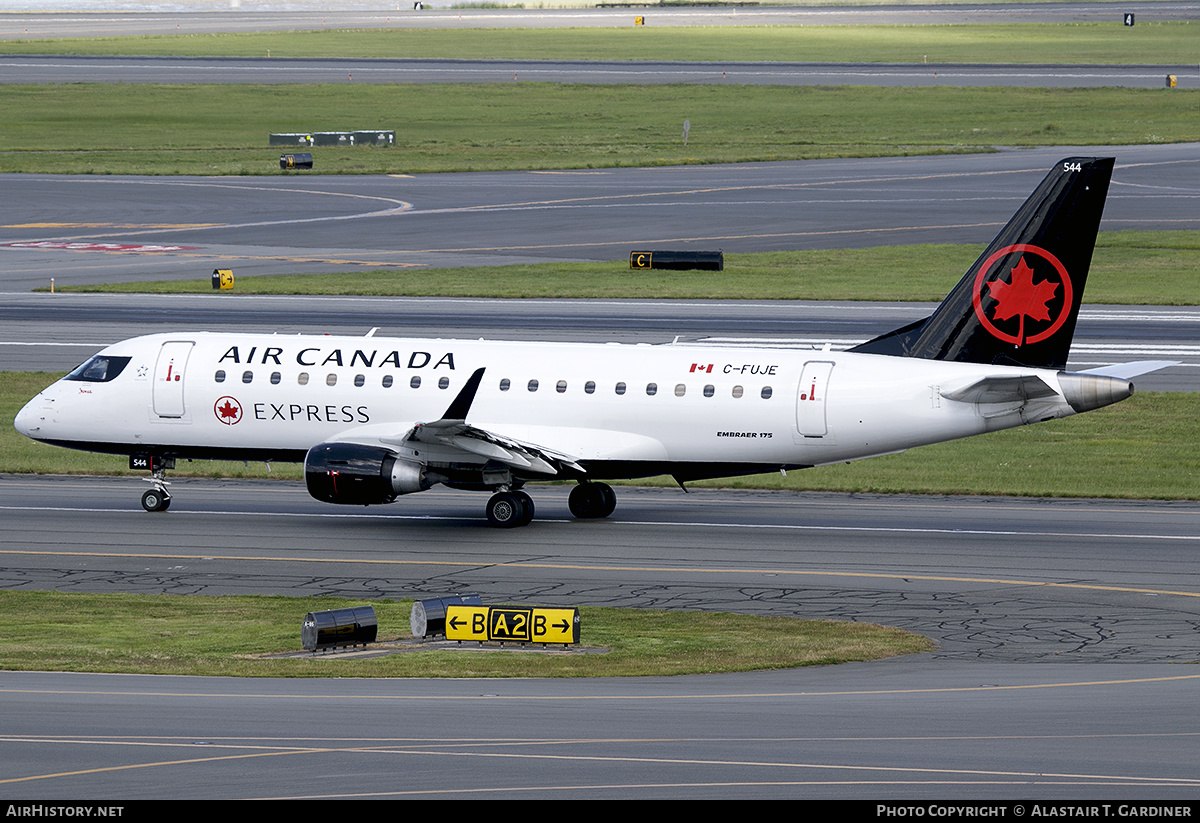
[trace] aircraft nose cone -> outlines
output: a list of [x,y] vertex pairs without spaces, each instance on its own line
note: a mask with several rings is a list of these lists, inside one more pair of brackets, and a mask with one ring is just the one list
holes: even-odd
[[19,433],[35,439],[41,427],[42,418],[40,407],[43,401],[40,397],[32,400],[21,409],[14,419],[14,426]]

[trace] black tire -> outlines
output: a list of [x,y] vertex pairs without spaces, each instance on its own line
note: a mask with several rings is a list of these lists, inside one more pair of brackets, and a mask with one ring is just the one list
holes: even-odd
[[165,511],[169,506],[170,498],[160,491],[156,489],[146,491],[142,496],[141,501],[142,507],[148,512],[156,512]]
[[487,503],[486,511],[487,519],[491,525],[501,528],[511,528],[522,525],[521,521],[526,509],[519,497],[515,494],[510,492],[501,492],[492,496]]
[[522,491],[512,492],[520,501],[523,510],[518,526],[526,526],[531,522],[535,514],[535,507],[532,498],[526,493]]
[[589,519],[595,516],[594,512],[597,508],[597,500],[591,491],[591,484],[579,484],[571,490],[568,500],[569,509],[573,516],[580,519]]
[[612,514],[615,510],[617,502],[615,491],[608,485],[604,483],[595,483],[594,485],[599,489],[601,498],[600,512],[596,517],[606,518]]
[[571,513],[579,519],[595,519],[607,517],[615,510],[616,502],[615,492],[607,484],[592,482],[577,485],[570,493],[568,503]]

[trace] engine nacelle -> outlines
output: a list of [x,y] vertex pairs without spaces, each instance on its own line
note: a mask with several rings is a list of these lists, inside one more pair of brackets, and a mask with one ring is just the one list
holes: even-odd
[[305,480],[310,495],[319,500],[338,504],[367,505],[392,502],[398,495],[422,491],[441,481],[442,477],[428,473],[423,465],[406,460],[383,448],[351,443],[335,443],[320,444],[310,449],[305,460]]
[[1095,374],[1059,372],[1058,376],[1061,389],[1066,400],[1075,412],[1080,413],[1110,405],[1130,397],[1134,391],[1134,385],[1128,380]]

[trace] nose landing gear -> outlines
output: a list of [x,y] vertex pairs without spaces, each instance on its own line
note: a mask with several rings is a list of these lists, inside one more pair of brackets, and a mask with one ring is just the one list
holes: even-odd
[[130,469],[149,469],[152,476],[143,479],[152,484],[153,488],[142,495],[141,502],[142,507],[148,512],[160,512],[165,511],[169,508],[171,501],[171,496],[167,488],[170,484],[166,479],[166,470],[175,468],[175,461],[173,457],[167,457],[140,455],[131,455],[129,461]]
[[155,489],[149,490],[142,495],[141,502],[143,508],[149,512],[159,512],[167,510],[170,505],[171,499],[165,488],[157,487]]

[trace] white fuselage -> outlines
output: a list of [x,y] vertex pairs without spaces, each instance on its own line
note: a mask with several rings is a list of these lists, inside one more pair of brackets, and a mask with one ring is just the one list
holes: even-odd
[[[397,443],[415,424],[439,420],[473,371],[486,369],[467,419],[472,426],[560,453],[580,462],[628,463],[704,465],[719,475],[721,466],[761,467],[809,466],[856,459],[1074,413],[1061,394],[1056,371],[825,351],[659,345],[543,343],[356,337],[176,333],[140,337],[109,346],[100,354],[131,358],[117,377],[103,382],[60,380],[31,401],[16,418],[17,428],[33,438],[84,449],[124,453],[155,452],[189,456],[298,460],[316,443],[344,440],[382,444],[403,453]],[[946,395],[985,378],[1011,376],[1037,376],[1059,394],[1030,402],[984,403],[948,399]],[[626,465],[627,476],[642,474]]]

